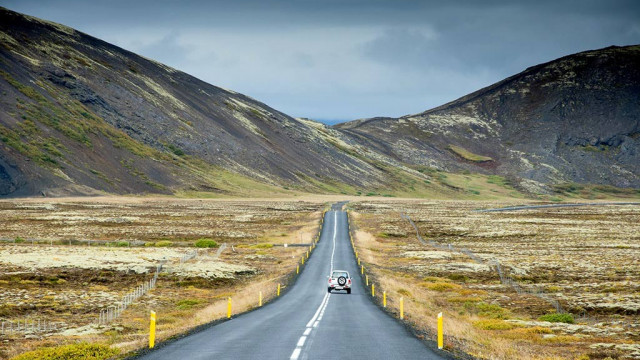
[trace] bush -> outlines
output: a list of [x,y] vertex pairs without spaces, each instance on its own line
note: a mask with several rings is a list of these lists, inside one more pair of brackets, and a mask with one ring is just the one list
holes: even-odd
[[502,320],[494,319],[487,319],[483,320],[473,321],[473,326],[480,329],[487,330],[509,330],[517,327],[515,324],[509,323]]
[[433,283],[429,283],[422,285],[425,287],[430,290],[435,291],[442,292],[446,291],[460,288],[461,286],[456,284],[444,282],[437,282]]
[[201,303],[201,301],[196,299],[184,299],[186,300],[181,300],[176,304],[178,309],[183,310],[187,310]]
[[496,304],[490,304],[483,302],[478,303],[470,302],[464,302],[464,308],[470,312],[478,314],[479,316],[496,319],[504,319],[508,317],[509,313],[507,310]]
[[217,242],[211,239],[201,238],[195,242],[195,247],[202,248],[216,248],[220,245]]
[[537,319],[541,321],[554,322],[558,322],[570,324],[576,323],[572,315],[568,313],[553,313],[551,314],[547,314],[542,316]]
[[25,242],[25,239],[21,237],[19,237],[19,236],[15,238],[14,241],[16,243],[21,243]]
[[253,248],[264,249],[269,249],[273,247],[273,244],[267,243],[261,243],[252,246]]
[[173,243],[170,241],[168,241],[164,240],[166,241],[161,241],[155,242],[154,246],[157,247],[168,247],[172,245]]
[[84,342],[80,343],[54,347],[43,348],[36,350],[24,353],[11,359],[14,360],[37,360],[41,359],[56,360],[101,360],[111,358],[119,354],[119,350],[115,348],[110,348],[109,346],[100,344],[91,344]]

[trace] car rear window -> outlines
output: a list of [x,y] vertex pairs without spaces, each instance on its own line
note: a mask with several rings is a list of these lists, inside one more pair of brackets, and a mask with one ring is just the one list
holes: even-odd
[[337,278],[341,276],[348,277],[348,274],[345,272],[334,272],[332,275],[333,278]]

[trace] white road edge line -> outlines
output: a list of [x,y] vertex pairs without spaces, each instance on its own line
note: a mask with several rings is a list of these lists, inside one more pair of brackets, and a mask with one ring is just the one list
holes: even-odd
[[[327,293],[324,298],[314,315],[307,324],[305,330],[303,334],[299,339],[294,350],[291,355],[290,360],[297,360],[301,353],[305,342],[307,338],[310,334],[313,329],[318,327],[319,323],[323,316],[329,301],[331,294]],[[334,257],[336,245],[337,229],[337,211],[334,211],[334,216],[333,247],[330,262],[330,273],[334,272],[333,271]]]

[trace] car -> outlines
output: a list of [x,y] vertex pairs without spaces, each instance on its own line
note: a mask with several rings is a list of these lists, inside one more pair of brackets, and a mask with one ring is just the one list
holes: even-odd
[[334,270],[328,278],[328,292],[330,293],[334,290],[346,290],[347,294],[351,294],[351,289],[352,281],[350,276],[348,272],[344,270]]

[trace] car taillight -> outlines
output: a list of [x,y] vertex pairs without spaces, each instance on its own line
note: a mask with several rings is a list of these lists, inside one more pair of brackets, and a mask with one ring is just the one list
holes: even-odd
[[351,284],[351,279],[350,280],[349,278],[348,283]]
[[331,278],[329,278],[328,283],[331,284]]

